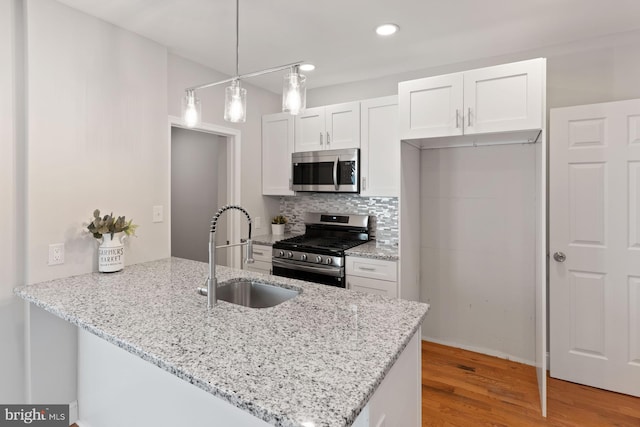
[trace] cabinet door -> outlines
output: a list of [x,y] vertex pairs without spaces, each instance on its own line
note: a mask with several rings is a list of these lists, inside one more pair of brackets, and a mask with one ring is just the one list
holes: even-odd
[[295,142],[294,144],[295,152],[314,151],[323,149],[325,145],[325,111],[324,107],[318,107],[314,108],[309,108],[299,115],[295,116]]
[[350,103],[338,104],[325,107],[326,120],[325,118],[326,128],[325,149],[335,149],[360,148],[360,102],[352,102]]
[[361,104],[361,196],[383,196],[398,197],[400,190],[400,142],[398,134],[398,112],[397,95],[364,101]]
[[294,193],[291,189],[291,175],[292,171],[291,162],[291,155],[294,149],[294,122],[293,117],[287,113],[279,113],[275,114],[262,116],[262,195],[293,195]]
[[346,275],[347,289],[369,293],[382,295],[393,298],[398,298],[397,282],[393,282],[356,276]]
[[462,123],[463,117],[463,73],[456,73],[447,75],[432,77],[399,83],[398,93],[399,94],[400,139],[413,139],[448,136],[463,135],[463,129]]
[[469,71],[464,73],[464,100],[465,134],[472,134],[494,132],[503,132],[542,128],[543,100],[543,77],[544,59],[530,60]]

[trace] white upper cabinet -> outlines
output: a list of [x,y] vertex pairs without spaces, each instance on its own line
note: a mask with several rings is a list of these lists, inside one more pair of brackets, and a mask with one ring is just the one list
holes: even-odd
[[402,139],[410,139],[459,135],[463,134],[462,122],[463,100],[463,77],[462,73],[426,78],[399,83],[400,126]]
[[293,195],[294,193],[291,189],[291,175],[292,171],[291,162],[291,157],[294,147],[294,123],[293,116],[287,113],[277,113],[262,116],[262,195]]
[[463,72],[399,83],[400,133],[401,139],[419,139],[439,137],[534,130],[542,128],[544,78],[546,61],[542,58]]
[[352,102],[321,107],[309,108],[295,118],[295,152],[314,151],[329,149],[360,148],[360,102]]
[[295,117],[295,152],[306,151],[316,151],[324,148],[324,143],[326,138],[325,133],[325,107],[317,107],[313,108],[308,108],[303,112]]
[[383,196],[398,197],[400,190],[400,143],[398,131],[398,96],[389,96],[363,101],[361,103],[361,150],[360,154],[361,196]]
[[537,59],[469,71],[464,73],[464,91],[465,119],[464,128],[466,134],[516,131],[530,129],[542,129],[543,74],[544,60]]

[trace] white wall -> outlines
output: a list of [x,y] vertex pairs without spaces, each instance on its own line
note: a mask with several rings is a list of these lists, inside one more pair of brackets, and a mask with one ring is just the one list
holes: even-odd
[[[636,98],[640,98],[640,87],[637,83],[637,77],[640,73],[640,31],[637,31],[527,51],[515,54],[419,70],[381,78],[309,90],[307,96],[307,103],[309,107],[397,94],[397,82],[444,74],[539,57],[547,57],[547,106],[551,108],[574,105]],[[314,77],[310,73],[309,82]]]
[[419,149],[406,143],[401,143],[401,194],[399,200],[400,222],[399,226],[400,238],[399,253],[400,261],[400,276],[401,298],[406,299],[421,301],[420,267],[422,262],[421,255],[421,217],[420,213],[421,205],[420,191],[421,187],[420,176],[421,168],[420,153]]
[[[131,239],[126,253],[127,265],[169,256],[169,223],[152,223],[152,206],[168,204],[168,146],[166,93],[167,83],[167,48],[50,0],[26,0],[26,32],[27,138],[26,161],[27,215],[26,283],[96,271],[96,240],[83,230],[94,209],[126,216],[140,225],[137,239]],[[76,341],[76,328],[64,321],[57,322],[46,316],[39,316],[33,307],[28,316],[26,347],[25,402],[68,402],[75,397]],[[57,266],[47,266],[48,244],[65,242],[65,264]]]
[[[261,183],[261,118],[263,114],[275,113],[281,110],[281,100],[280,96],[248,84],[243,84],[247,91],[247,122],[242,124],[224,122],[224,85],[201,90],[196,92],[202,103],[202,122],[206,123],[239,129],[241,133],[241,203],[253,218],[262,216],[262,229],[253,228],[253,235],[270,234],[269,221],[265,220],[279,213],[279,199],[274,197],[263,197]],[[185,88],[203,83],[225,79],[227,76],[179,56],[168,54],[168,110],[170,115],[181,116],[181,102]],[[242,220],[242,237],[247,235],[246,221]],[[233,211],[233,215],[239,215]]]
[[535,178],[535,148],[532,144],[488,147],[426,150],[421,152],[421,293],[422,300],[431,304],[429,316],[423,327],[423,336],[428,339],[463,347],[473,348],[489,354],[503,355],[533,363],[535,342],[533,337],[535,313],[533,297],[535,290],[536,207]]
[[[212,216],[222,205],[227,204],[227,138],[213,134],[180,128],[172,128],[171,135],[171,255],[208,263],[209,224]],[[221,217],[216,232],[216,243],[220,245],[225,244],[227,239],[227,217]],[[219,250],[216,254],[216,265],[227,265],[227,250]]]
[[15,25],[14,14],[19,13],[15,0],[0,0],[0,195],[2,200],[0,206],[0,249],[0,343],[0,403],[22,403],[25,398],[24,375],[24,336],[23,301],[13,296],[12,289],[19,284],[21,274],[19,261],[23,258],[19,251],[18,239],[23,238],[23,231],[18,218],[18,192],[23,165],[18,148],[19,125],[17,121],[19,115],[16,109],[16,94],[19,84],[16,74],[19,69],[18,65],[20,44],[18,32],[22,29]]
[[[96,269],[96,241],[83,229],[95,208],[132,218],[139,225],[138,238],[130,239],[126,255],[127,265],[169,256],[169,223],[152,223],[152,206],[168,204],[168,149],[166,92],[167,82],[167,53],[164,47],[53,1],[45,0],[28,0],[27,4],[28,120],[28,282],[33,283],[48,279],[90,272]],[[53,267],[47,266],[49,243],[65,242],[65,264]]]

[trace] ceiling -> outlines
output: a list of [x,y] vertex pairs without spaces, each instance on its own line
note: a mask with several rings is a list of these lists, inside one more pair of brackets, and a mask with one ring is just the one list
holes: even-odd
[[[240,0],[240,74],[301,60],[312,62],[317,68],[312,72],[307,72],[309,89],[478,59],[509,54],[579,40],[640,29],[640,0],[340,0]],[[58,0],[63,3],[167,46],[169,51],[208,66],[229,75],[235,74],[235,0]],[[277,93],[281,91],[281,72],[251,79],[251,83]],[[402,29],[394,36],[382,39],[373,30],[379,23],[394,22]]]

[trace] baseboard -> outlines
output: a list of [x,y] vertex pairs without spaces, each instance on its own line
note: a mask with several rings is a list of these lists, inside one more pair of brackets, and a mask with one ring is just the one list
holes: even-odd
[[546,363],[547,371],[551,372],[550,371],[550,354],[548,351],[546,354]]
[[69,404],[69,421],[70,425],[77,423],[78,417],[78,403],[76,399]]
[[496,350],[462,344],[454,342],[447,341],[425,336],[422,336],[422,340],[439,344],[474,352],[479,353],[528,365],[535,366],[535,362],[530,360],[525,359],[518,357],[502,352]]

